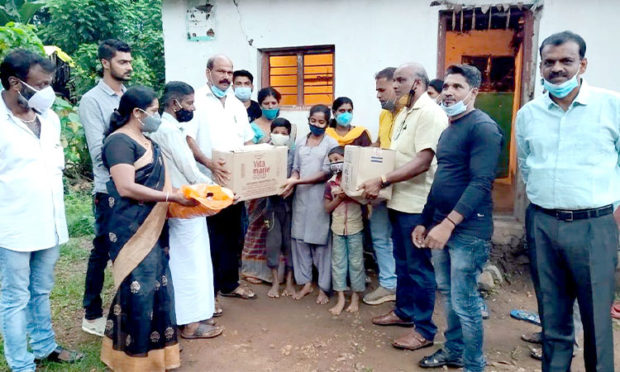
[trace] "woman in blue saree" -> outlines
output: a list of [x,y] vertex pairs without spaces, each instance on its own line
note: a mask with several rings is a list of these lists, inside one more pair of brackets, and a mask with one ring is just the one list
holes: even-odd
[[158,113],[158,102],[154,91],[149,88],[137,86],[127,90],[120,100],[119,108],[111,115],[109,135],[104,140],[102,158],[104,165],[110,170],[111,178],[107,185],[109,196],[108,201],[111,210],[104,218],[110,257],[113,263],[114,288],[116,292],[108,315],[100,359],[113,371],[163,371],[180,367],[179,347],[175,320],[173,290],[168,263],[168,242],[166,216],[169,202],[192,205],[179,191],[173,191],[166,175],[164,159],[157,145],[144,136],[144,132],[155,131],[161,120]]

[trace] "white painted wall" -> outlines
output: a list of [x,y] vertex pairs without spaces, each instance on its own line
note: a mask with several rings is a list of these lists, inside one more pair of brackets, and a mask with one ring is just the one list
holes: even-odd
[[[417,61],[426,66],[430,79],[436,77],[438,12],[442,7],[429,7],[430,0],[239,0],[237,8],[231,0],[216,0],[215,13],[215,41],[189,42],[186,36],[185,12],[191,0],[163,0],[163,19],[167,80],[183,80],[198,88],[205,83],[205,66],[207,58],[216,53],[225,53],[233,59],[235,69],[247,69],[255,75],[255,92],[260,86],[260,49],[331,44],[335,46],[335,96],[348,95],[355,103],[354,124],[367,126],[375,137],[380,106],[375,96],[374,73],[387,66],[395,66],[410,61]],[[588,71],[585,76],[591,84],[616,90],[620,85],[620,74],[614,73],[616,61],[620,58],[617,37],[617,16],[620,12],[620,0],[539,0],[543,5],[540,16],[538,43],[552,33],[569,29],[582,35],[588,44],[587,56],[589,61]],[[286,111],[281,114],[298,125],[301,134],[307,132],[306,120],[307,112]],[[520,1],[460,0],[467,5],[481,4],[516,3]],[[537,80],[536,94],[542,91]],[[247,42],[253,38],[252,46]]]
[[[427,1],[395,0],[390,2],[373,0],[342,0],[338,1],[322,0],[238,0],[239,8],[235,7],[232,0],[218,0],[215,9],[216,24],[215,40],[204,42],[189,42],[186,37],[185,12],[188,1],[178,0],[163,0],[163,19],[167,80],[183,80],[196,87],[205,83],[204,71],[207,58],[214,53],[225,53],[233,59],[235,69],[247,69],[255,75],[255,87],[260,80],[259,67],[259,49],[331,44],[335,46],[335,97],[346,95],[354,101],[354,124],[366,126],[376,136],[380,106],[375,96],[374,73],[385,67],[398,65],[410,61],[420,62],[426,67],[431,78],[435,77],[436,70],[438,7],[430,8]],[[298,124],[301,133],[307,132],[307,112],[297,112],[287,111],[281,115]],[[254,39],[253,45],[249,47],[247,39]]]
[[[620,59],[620,45],[618,28],[620,9],[620,0],[545,0],[540,21],[540,26],[538,40],[539,45],[547,37],[554,33],[566,30],[574,32],[583,37],[587,44],[586,55],[588,62],[588,67],[584,78],[592,85],[620,92],[620,76],[617,72],[617,64]],[[537,79],[536,94],[541,94],[543,88],[540,83],[540,79]],[[537,69],[538,69],[539,54],[537,55]],[[541,74],[537,71],[537,77]]]

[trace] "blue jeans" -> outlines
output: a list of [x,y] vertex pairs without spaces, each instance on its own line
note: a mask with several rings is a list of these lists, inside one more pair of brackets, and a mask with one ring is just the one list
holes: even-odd
[[442,250],[433,250],[433,262],[435,269],[438,289],[444,297],[444,304],[447,321],[447,328],[444,334],[446,339],[444,349],[450,356],[457,357],[462,356],[464,363],[464,371],[473,372],[484,371],[486,362],[483,352],[483,322],[480,303],[481,299],[478,290],[477,280],[488,258],[491,245],[489,241],[472,236],[455,232]]
[[[4,341],[4,355],[12,371],[17,372],[35,370],[34,358],[46,358],[57,346],[51,320],[50,301],[49,297],[54,283],[54,268],[59,255],[59,246],[34,252],[17,252],[0,247],[0,281],[2,285],[0,292],[0,319]],[[28,343],[33,352],[28,352]]]
[[334,291],[345,291],[347,286],[347,273],[348,271],[352,292],[363,292],[365,289],[365,275],[363,259],[363,232],[359,232],[351,235],[339,235],[332,232],[332,240],[333,238],[331,263],[332,271],[332,285]]
[[397,282],[395,270],[395,261],[393,253],[393,247],[391,238],[392,230],[388,215],[388,211],[385,201],[380,204],[373,206],[370,221],[370,227],[373,246],[375,252],[377,264],[379,269],[379,284],[383,287],[390,290],[395,290]]
[[405,321],[413,321],[417,331],[426,339],[432,341],[437,331],[437,327],[433,324],[432,317],[434,309],[436,285],[434,270],[431,260],[431,253],[429,249],[420,249],[413,246],[411,235],[414,228],[422,222],[422,214],[411,214],[390,210],[389,214],[392,226],[392,238],[394,246],[394,254],[396,265],[397,284],[396,291],[396,305],[394,311],[399,318]]

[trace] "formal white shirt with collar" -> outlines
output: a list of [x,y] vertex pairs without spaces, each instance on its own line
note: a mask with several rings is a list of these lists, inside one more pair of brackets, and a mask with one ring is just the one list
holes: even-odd
[[0,247],[14,251],[27,252],[47,249],[68,241],[68,235],[64,204],[63,185],[64,154],[60,139],[60,119],[51,109],[38,117],[41,124],[40,139],[19,119],[13,115],[1,98],[0,102]]
[[[224,105],[212,92],[209,86],[205,85],[195,91],[195,108],[194,119],[186,125],[187,134],[195,139],[202,152],[208,157],[212,157],[212,150],[225,151],[232,151],[242,149],[244,144],[254,138],[254,132],[249,124],[247,110],[241,101],[236,98],[232,88],[228,89]],[[211,172],[200,163],[199,169],[209,176]]]

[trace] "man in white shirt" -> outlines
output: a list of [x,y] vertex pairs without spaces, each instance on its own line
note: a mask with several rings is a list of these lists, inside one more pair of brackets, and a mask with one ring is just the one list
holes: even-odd
[[64,167],[64,155],[60,140],[60,122],[58,117],[51,109],[55,96],[51,84],[55,68],[50,61],[29,51],[18,49],[8,54],[0,66],[0,79],[4,88],[0,105],[0,189],[0,279],[2,285],[0,292],[0,320],[4,341],[4,354],[10,368],[14,371],[36,371],[35,359],[62,362],[74,362],[82,358],[81,354],[65,350],[57,344],[51,322],[50,295],[54,281],[54,268],[59,255],[59,245],[68,241],[68,235],[64,208],[62,174]]
[[[212,261],[209,248],[209,237],[205,218],[200,217],[182,219],[172,218],[168,219],[170,255],[170,268],[174,281],[175,307],[176,320],[181,329],[181,337],[191,339],[216,337],[224,331],[210,320],[214,312],[214,295]],[[158,144],[166,159],[166,170],[169,175],[173,188],[179,188],[184,185],[203,183],[212,184],[211,179],[198,170],[196,163],[186,141],[185,125],[194,117],[194,89],[184,82],[174,81],[166,84],[161,101],[164,110],[161,124],[157,131],[148,136]]]
[[[249,123],[246,109],[242,102],[237,99],[231,87],[233,72],[233,62],[225,55],[216,55],[208,59],[206,71],[207,84],[195,92],[195,114],[187,129],[188,142],[201,171],[212,176],[215,183],[222,184],[231,176],[224,168],[225,162],[221,159],[212,159],[212,150],[225,151],[239,150],[246,144],[251,144],[254,133]],[[219,292],[224,296],[248,299],[257,297],[251,289],[239,285],[238,260],[243,241],[242,220],[243,204],[236,204],[207,219],[211,246],[211,253],[214,270],[214,280],[215,294]]]

